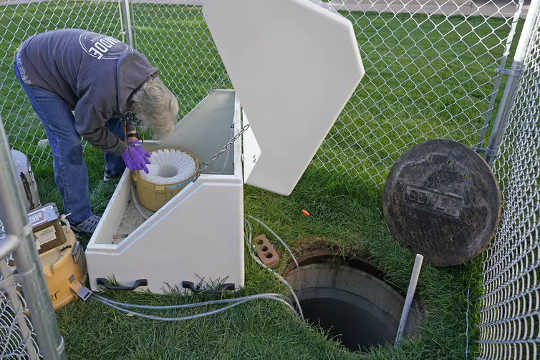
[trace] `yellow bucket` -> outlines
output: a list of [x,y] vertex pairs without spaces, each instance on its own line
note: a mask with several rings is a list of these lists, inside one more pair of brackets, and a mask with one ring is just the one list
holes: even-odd
[[131,171],[133,181],[136,191],[136,193],[139,203],[149,210],[156,211],[172,198],[188,184],[198,176],[200,165],[199,161],[191,152],[178,148],[170,148],[166,149],[159,149],[154,151],[163,150],[177,150],[187,154],[195,161],[195,172],[189,177],[179,182],[163,185],[159,184],[155,184],[144,179],[138,174],[138,171]]

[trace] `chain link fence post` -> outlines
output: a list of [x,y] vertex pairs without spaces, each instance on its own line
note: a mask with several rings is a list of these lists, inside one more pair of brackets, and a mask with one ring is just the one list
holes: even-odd
[[131,4],[130,0],[119,0],[122,11],[122,16],[124,28],[124,31],[126,39],[125,41],[130,47],[134,48],[135,44],[135,40],[134,35],[135,37],[132,24],[133,20],[131,8]]
[[528,14],[522,31],[522,35],[519,41],[511,68],[506,71],[508,78],[504,92],[499,107],[493,130],[489,140],[486,159],[491,165],[497,156],[497,151],[501,143],[507,123],[510,118],[510,113],[514,104],[514,99],[524,71],[524,62],[525,58],[528,54],[529,49],[529,45],[536,33],[537,20],[539,12],[539,2],[536,0],[532,0],[530,6]]
[[[35,245],[35,241],[18,188],[16,181],[15,172],[2,120],[0,118],[0,195],[0,216],[8,237],[0,242],[4,243],[10,238],[17,238],[18,245],[13,252],[13,256],[17,271],[18,282],[22,284],[22,289],[34,328],[36,332],[41,354],[47,360],[65,359],[64,341],[60,334],[47,286],[44,278],[40,260]],[[6,252],[0,256],[6,256]]]
[[508,58],[510,55],[512,44],[523,7],[523,3],[521,0],[518,4],[518,8],[514,14],[511,29],[506,44],[505,50],[499,66],[496,71],[498,75],[496,79],[494,89],[492,93],[488,110],[485,116],[484,126],[479,130],[478,143],[475,150],[486,155],[488,154],[488,149],[483,148],[486,135],[490,122],[492,113],[496,110],[497,97],[499,89],[502,83]]

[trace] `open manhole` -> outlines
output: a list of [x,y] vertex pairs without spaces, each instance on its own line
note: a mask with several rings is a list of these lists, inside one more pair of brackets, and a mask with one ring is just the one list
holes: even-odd
[[[369,266],[361,266],[358,262],[350,263],[333,258],[325,258],[302,263],[299,269],[294,269],[288,272],[286,278],[297,293],[305,317],[307,321],[328,331],[331,336],[336,338],[351,351],[365,351],[371,346],[390,344],[394,342],[404,302],[404,297],[392,287],[374,275],[374,271],[368,271]],[[404,333],[405,337],[414,335],[420,324],[422,314],[417,302],[413,301]]]

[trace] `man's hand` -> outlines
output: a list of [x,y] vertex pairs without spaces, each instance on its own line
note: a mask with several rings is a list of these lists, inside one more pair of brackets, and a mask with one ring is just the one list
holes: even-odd
[[150,154],[140,145],[138,140],[131,140],[131,138],[126,149],[121,156],[126,166],[131,170],[143,170],[148,174],[148,170],[145,164],[150,164],[149,160]]

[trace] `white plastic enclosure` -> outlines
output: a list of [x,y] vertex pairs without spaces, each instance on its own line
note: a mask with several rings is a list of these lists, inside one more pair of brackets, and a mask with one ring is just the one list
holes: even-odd
[[[185,280],[199,283],[201,279],[207,282],[225,281],[239,287],[244,286],[243,218],[243,181],[241,161],[241,145],[239,140],[230,152],[212,164],[196,181],[185,188],[146,221],[136,210],[131,200],[130,189],[132,181],[128,169],[123,175],[86,250],[86,255],[91,288],[97,290],[96,278],[114,279],[121,285],[130,284],[139,279],[147,279],[149,290],[154,293],[162,293],[168,291],[168,286],[177,287]],[[167,144],[145,143],[148,149],[167,146],[183,147],[193,152],[201,161],[205,161],[235,133],[239,131],[241,119],[240,107],[233,90],[214,90],[201,103],[180,121],[174,134],[167,139]]]

